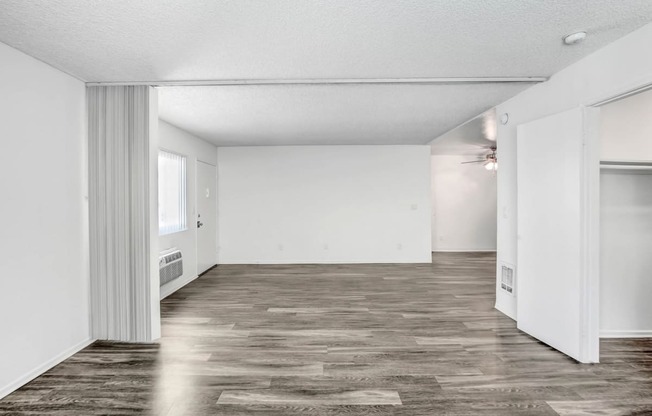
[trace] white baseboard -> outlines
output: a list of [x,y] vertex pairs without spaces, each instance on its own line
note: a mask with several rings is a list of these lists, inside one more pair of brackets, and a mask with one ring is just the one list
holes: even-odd
[[514,313],[501,305],[497,302],[495,305],[495,309],[497,310],[509,318],[515,321],[516,321],[516,318]]
[[220,265],[320,265],[331,264],[336,265],[369,264],[428,264],[432,263],[431,254],[429,254],[424,258],[402,259],[365,259],[357,261],[349,260],[327,260],[323,259],[307,260],[267,260],[263,261],[249,260],[220,260]]
[[467,250],[461,249],[450,250],[446,249],[438,249],[436,250],[432,250],[433,253],[465,253],[469,252],[480,253],[496,253],[496,249],[465,249]]
[[186,280],[181,278],[174,280],[165,285],[160,288],[160,300],[162,300],[175,292],[198,278],[200,276],[196,275]]
[[51,359],[40,365],[23,376],[5,386],[0,387],[0,400],[16,390],[60,363],[91,344],[96,340],[89,338],[69,348]]
[[600,338],[652,338],[652,330],[600,330]]

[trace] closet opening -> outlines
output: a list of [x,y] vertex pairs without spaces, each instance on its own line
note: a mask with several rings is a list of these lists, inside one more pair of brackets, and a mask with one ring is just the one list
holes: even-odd
[[601,106],[600,121],[600,332],[600,338],[652,338],[652,303],[650,297],[652,288],[652,90],[648,90]]

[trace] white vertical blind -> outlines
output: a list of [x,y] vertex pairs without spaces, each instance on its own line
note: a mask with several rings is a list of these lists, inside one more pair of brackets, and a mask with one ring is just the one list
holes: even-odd
[[152,288],[151,269],[151,223],[150,219],[151,195],[157,189],[151,189],[150,146],[150,121],[149,106],[151,89],[143,86],[127,86],[123,87],[87,87],[89,154],[90,260],[91,282],[91,330],[93,338],[136,342],[151,341],[154,332],[153,323],[152,290],[158,290],[158,285]]
[[186,157],[168,151],[160,150],[158,157],[158,192],[159,234],[162,235],[182,231],[187,229],[186,201]]

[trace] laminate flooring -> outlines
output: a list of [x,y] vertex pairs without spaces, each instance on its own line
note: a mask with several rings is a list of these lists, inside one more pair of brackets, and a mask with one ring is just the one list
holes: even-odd
[[603,340],[600,365],[581,365],[517,330],[513,321],[495,310],[495,257],[491,254],[435,254],[431,265],[221,265],[161,302],[163,336],[158,343],[136,345],[98,341],[0,401],[1,415],[154,415],[159,416],[252,415],[652,415],[652,340]]

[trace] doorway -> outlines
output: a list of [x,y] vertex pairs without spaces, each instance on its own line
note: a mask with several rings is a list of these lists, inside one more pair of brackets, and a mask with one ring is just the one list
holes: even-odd
[[431,142],[431,247],[433,252],[478,252],[495,253],[497,245],[497,175],[496,113],[495,109],[491,109]]
[[652,258],[649,251],[652,246],[652,89],[605,105],[601,107],[600,130],[600,338],[652,338],[652,303],[648,300],[652,289]]
[[197,217],[196,221],[197,233],[197,273],[200,275],[216,265],[217,261],[217,198],[216,200],[217,189],[216,185],[217,177],[216,166],[197,160],[196,182],[197,190],[196,196],[197,200]]

